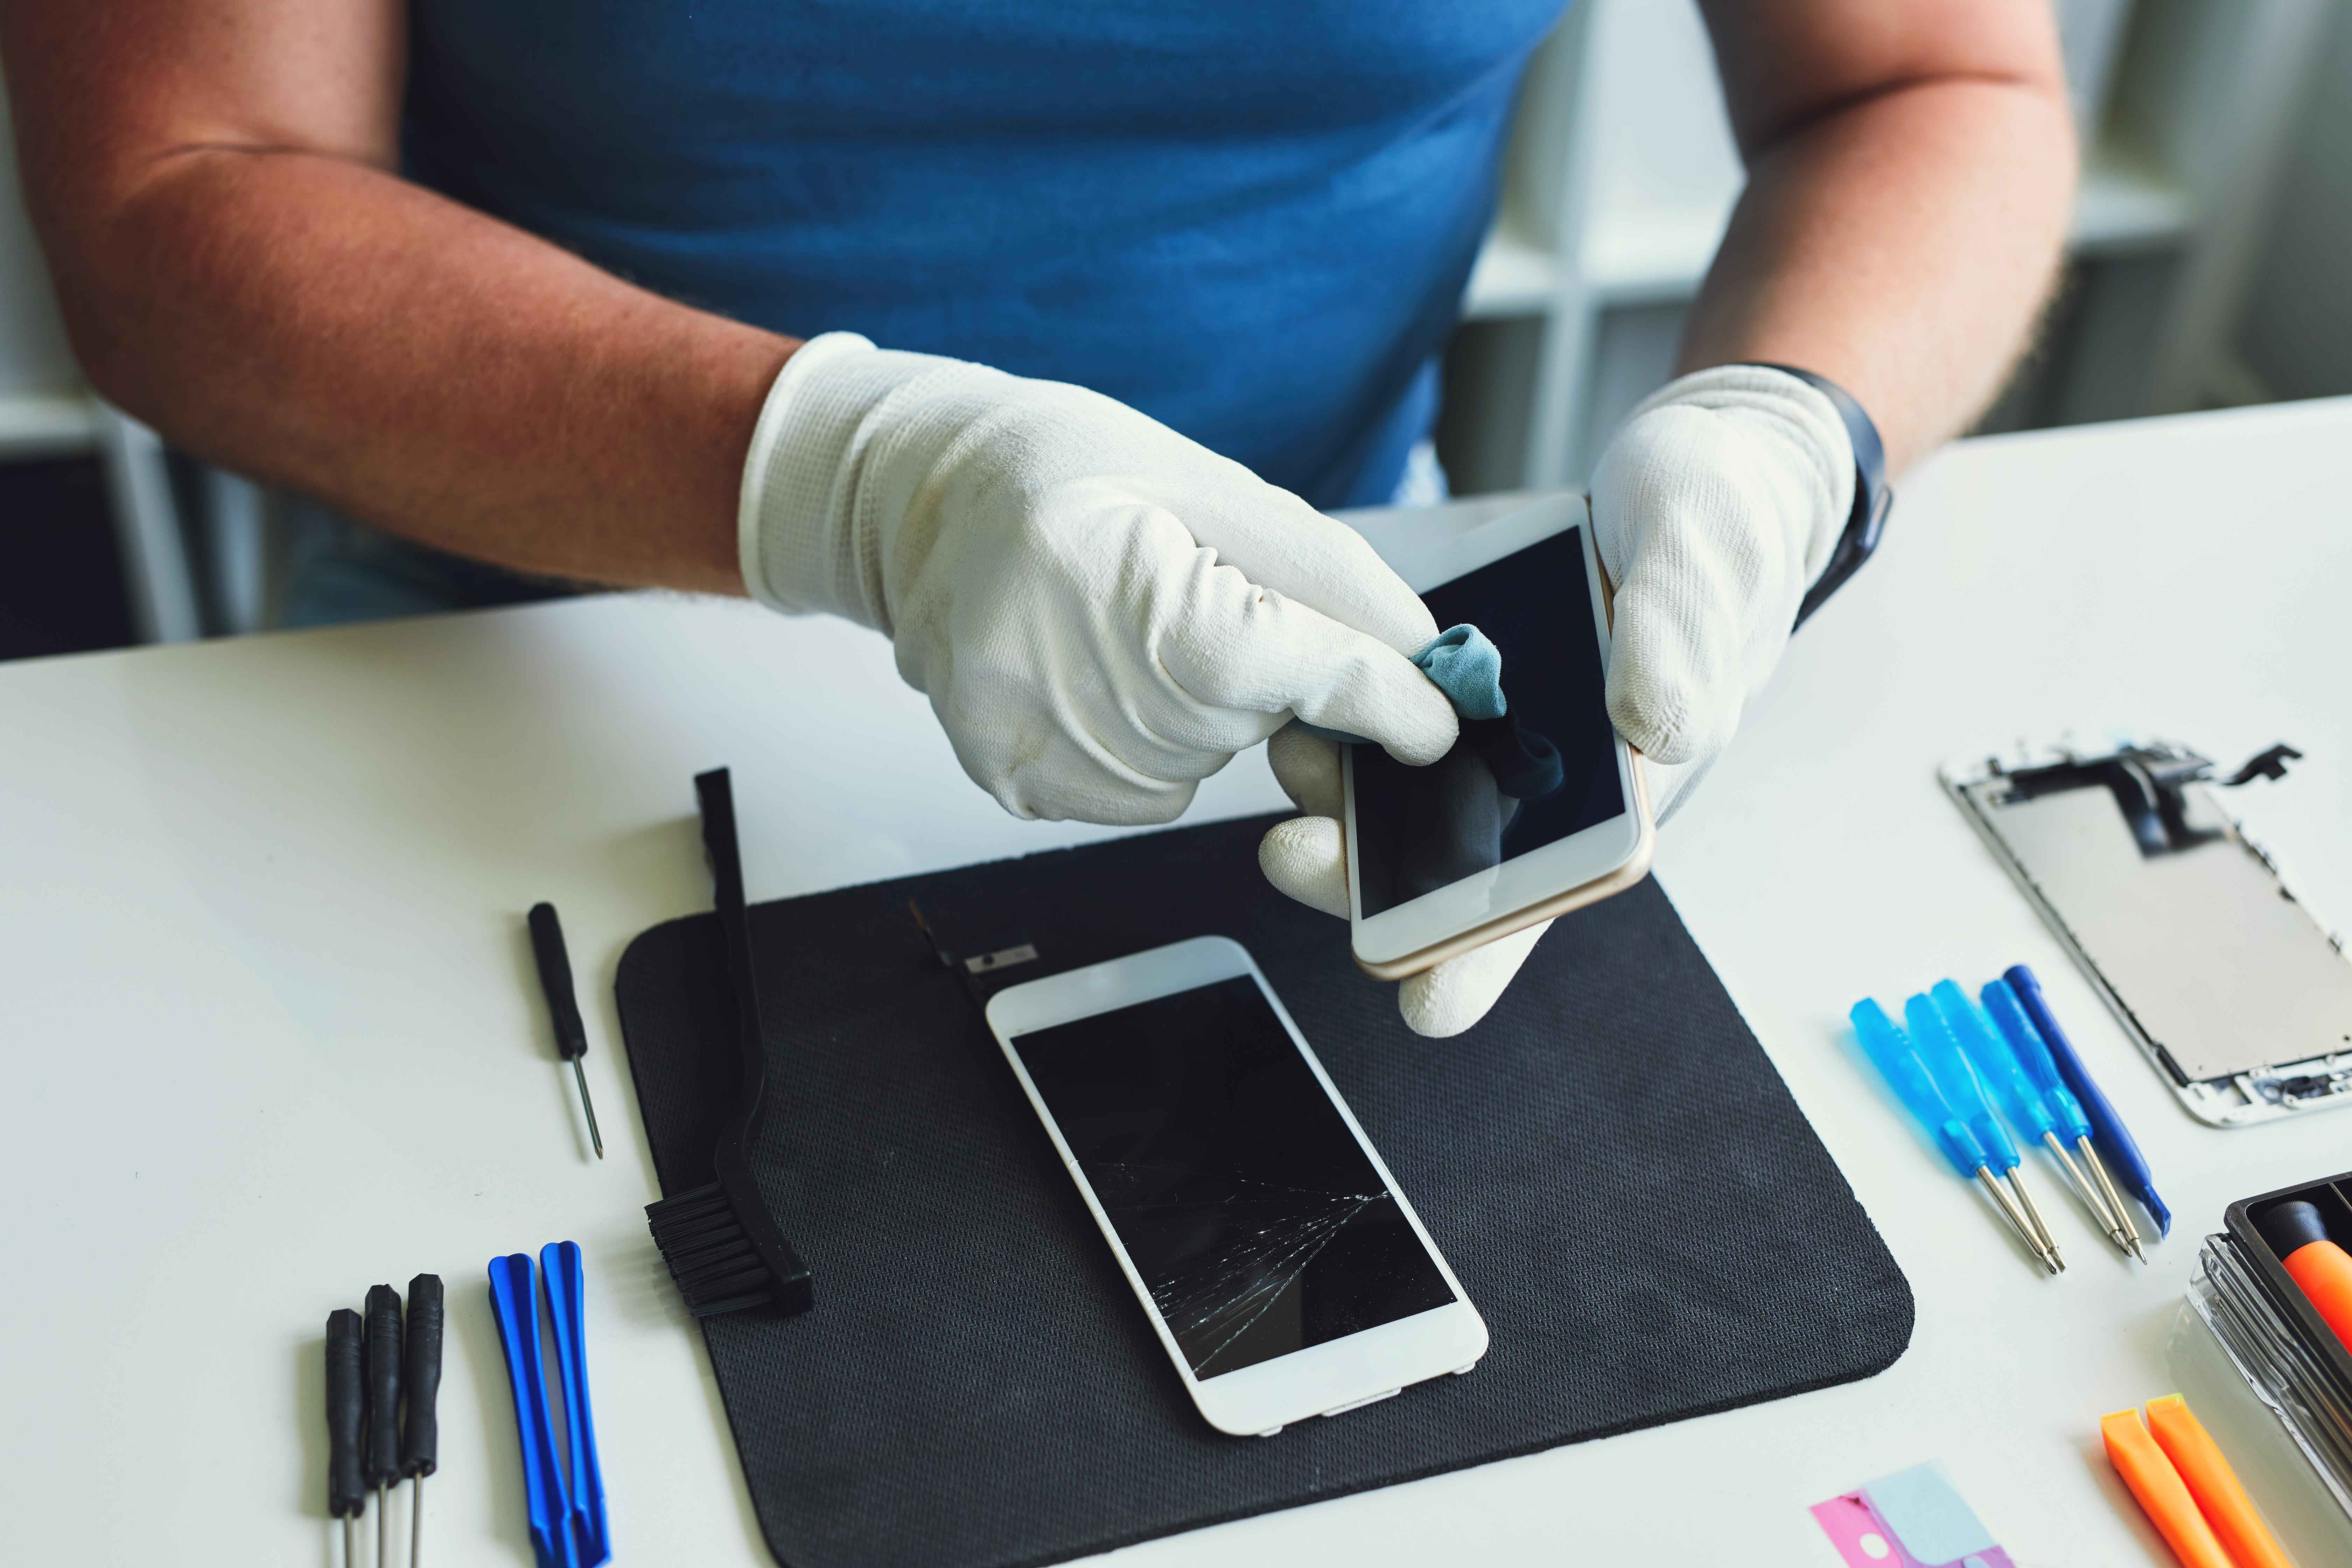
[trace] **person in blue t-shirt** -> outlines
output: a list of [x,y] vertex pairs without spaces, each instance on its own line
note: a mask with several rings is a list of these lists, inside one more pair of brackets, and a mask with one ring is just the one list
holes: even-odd
[[[1454,711],[1407,658],[1438,629],[1407,587],[1323,509],[1383,501],[1410,488],[1435,407],[1434,365],[1490,216],[1513,92],[1560,0],[1216,0],[1189,8],[1116,0],[633,3],[629,0],[0,0],[0,35],[26,191],[77,350],[96,386],[185,450],[373,525],[341,569],[462,598],[522,592],[513,575],[733,594],[879,628],[977,782],[1016,815],[1136,824],[1173,818],[1203,776],[1297,719],[1370,737],[1416,764],[1451,745]],[[1750,181],[1687,324],[1678,380],[1635,410],[1592,476],[1595,536],[1619,588],[1609,703],[1619,730],[1685,788],[1722,749],[1806,605],[1849,571],[1883,477],[1962,427],[2000,386],[2050,288],[2072,196],[2074,135],[2047,0],[1702,0]],[[1407,1017],[1431,1034],[1475,1022],[1533,943],[1527,932],[1407,984]],[[1265,857],[1286,891],[1332,906],[1337,826],[1313,811]]]

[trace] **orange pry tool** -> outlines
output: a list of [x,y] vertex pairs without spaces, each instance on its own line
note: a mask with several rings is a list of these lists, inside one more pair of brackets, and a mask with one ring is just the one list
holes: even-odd
[[2179,1475],[2143,1426],[2137,1409],[2127,1409],[2103,1416],[2100,1424],[2107,1457],[2149,1519],[2186,1568],[2235,1568]]
[[2195,1500],[2207,1521],[2239,1568],[2294,1568],[2263,1523],[2230,1465],[2179,1394],[2170,1394],[2148,1401],[2146,1408],[2149,1432]]

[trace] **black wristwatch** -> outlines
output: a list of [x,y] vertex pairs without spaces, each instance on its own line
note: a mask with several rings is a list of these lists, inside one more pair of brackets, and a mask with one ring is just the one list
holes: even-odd
[[1857,570],[1877,547],[1893,498],[1886,478],[1884,446],[1874,425],[1859,403],[1844,389],[1824,376],[1791,365],[1759,363],[1759,366],[1790,374],[1822,393],[1837,411],[1848,433],[1855,464],[1854,494],[1849,518],[1825,570],[1801,600],[1794,625],[1799,626]]

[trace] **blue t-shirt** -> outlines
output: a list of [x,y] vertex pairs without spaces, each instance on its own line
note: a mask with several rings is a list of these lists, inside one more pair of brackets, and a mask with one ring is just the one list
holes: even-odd
[[1520,70],[1562,0],[1220,0],[1187,6],[1137,0],[415,0],[404,153],[413,177],[661,293],[795,336],[852,329],[887,347],[942,353],[1091,387],[1129,404],[1325,507],[1386,500],[1435,408],[1434,365],[1492,207],[1498,150]]

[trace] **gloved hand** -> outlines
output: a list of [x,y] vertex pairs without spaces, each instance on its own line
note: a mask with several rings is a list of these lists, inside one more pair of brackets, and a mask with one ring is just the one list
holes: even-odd
[[927,695],[965,771],[1013,815],[1136,826],[1180,816],[1202,779],[1296,717],[1378,741],[1402,763],[1425,765],[1451,747],[1457,723],[1444,695],[1406,658],[1438,634],[1425,605],[1357,534],[1247,471],[1107,396],[935,356],[878,350],[856,334],[829,333],[805,343],[788,362],[769,396],[748,452],[740,519],[740,563],[751,596],[783,612],[831,611],[891,636],[901,677]]
[[[1304,815],[1274,825],[1260,842],[1261,870],[1277,889],[1307,905],[1345,921],[1350,912],[1341,813],[1343,790],[1338,743],[1293,725],[1276,733],[1268,742],[1268,758],[1278,782]],[[1546,921],[1490,942],[1400,983],[1399,1007],[1405,1023],[1418,1034],[1438,1038],[1462,1033],[1486,1014],[1551,922]]]
[[1681,376],[1638,405],[1605,449],[1592,477],[1591,498],[1596,548],[1615,590],[1607,702],[1615,729],[1648,759],[1654,806],[1662,824],[1727,746],[1746,702],[1762,689],[1788,641],[1805,593],[1828,564],[1853,507],[1856,459],[1844,425],[1827,395],[1785,371],[1733,364]]
[[[1591,496],[1596,547],[1615,589],[1607,704],[1617,731],[1642,752],[1653,810],[1663,825],[1727,744],[1746,700],[1763,686],[1786,644],[1804,593],[1826,566],[1853,505],[1854,458],[1845,426],[1825,395],[1787,373],[1750,365],[1704,370],[1675,381],[1640,405],[1611,442],[1595,471]],[[1275,826],[1261,843],[1260,865],[1273,885],[1303,902],[1346,919],[1348,901],[1337,746],[1295,729],[1275,735],[1268,751],[1277,778],[1305,816]],[[1546,921],[1405,980],[1399,1005],[1407,1025],[1424,1036],[1448,1037],[1466,1030],[1487,1013],[1549,925]]]

